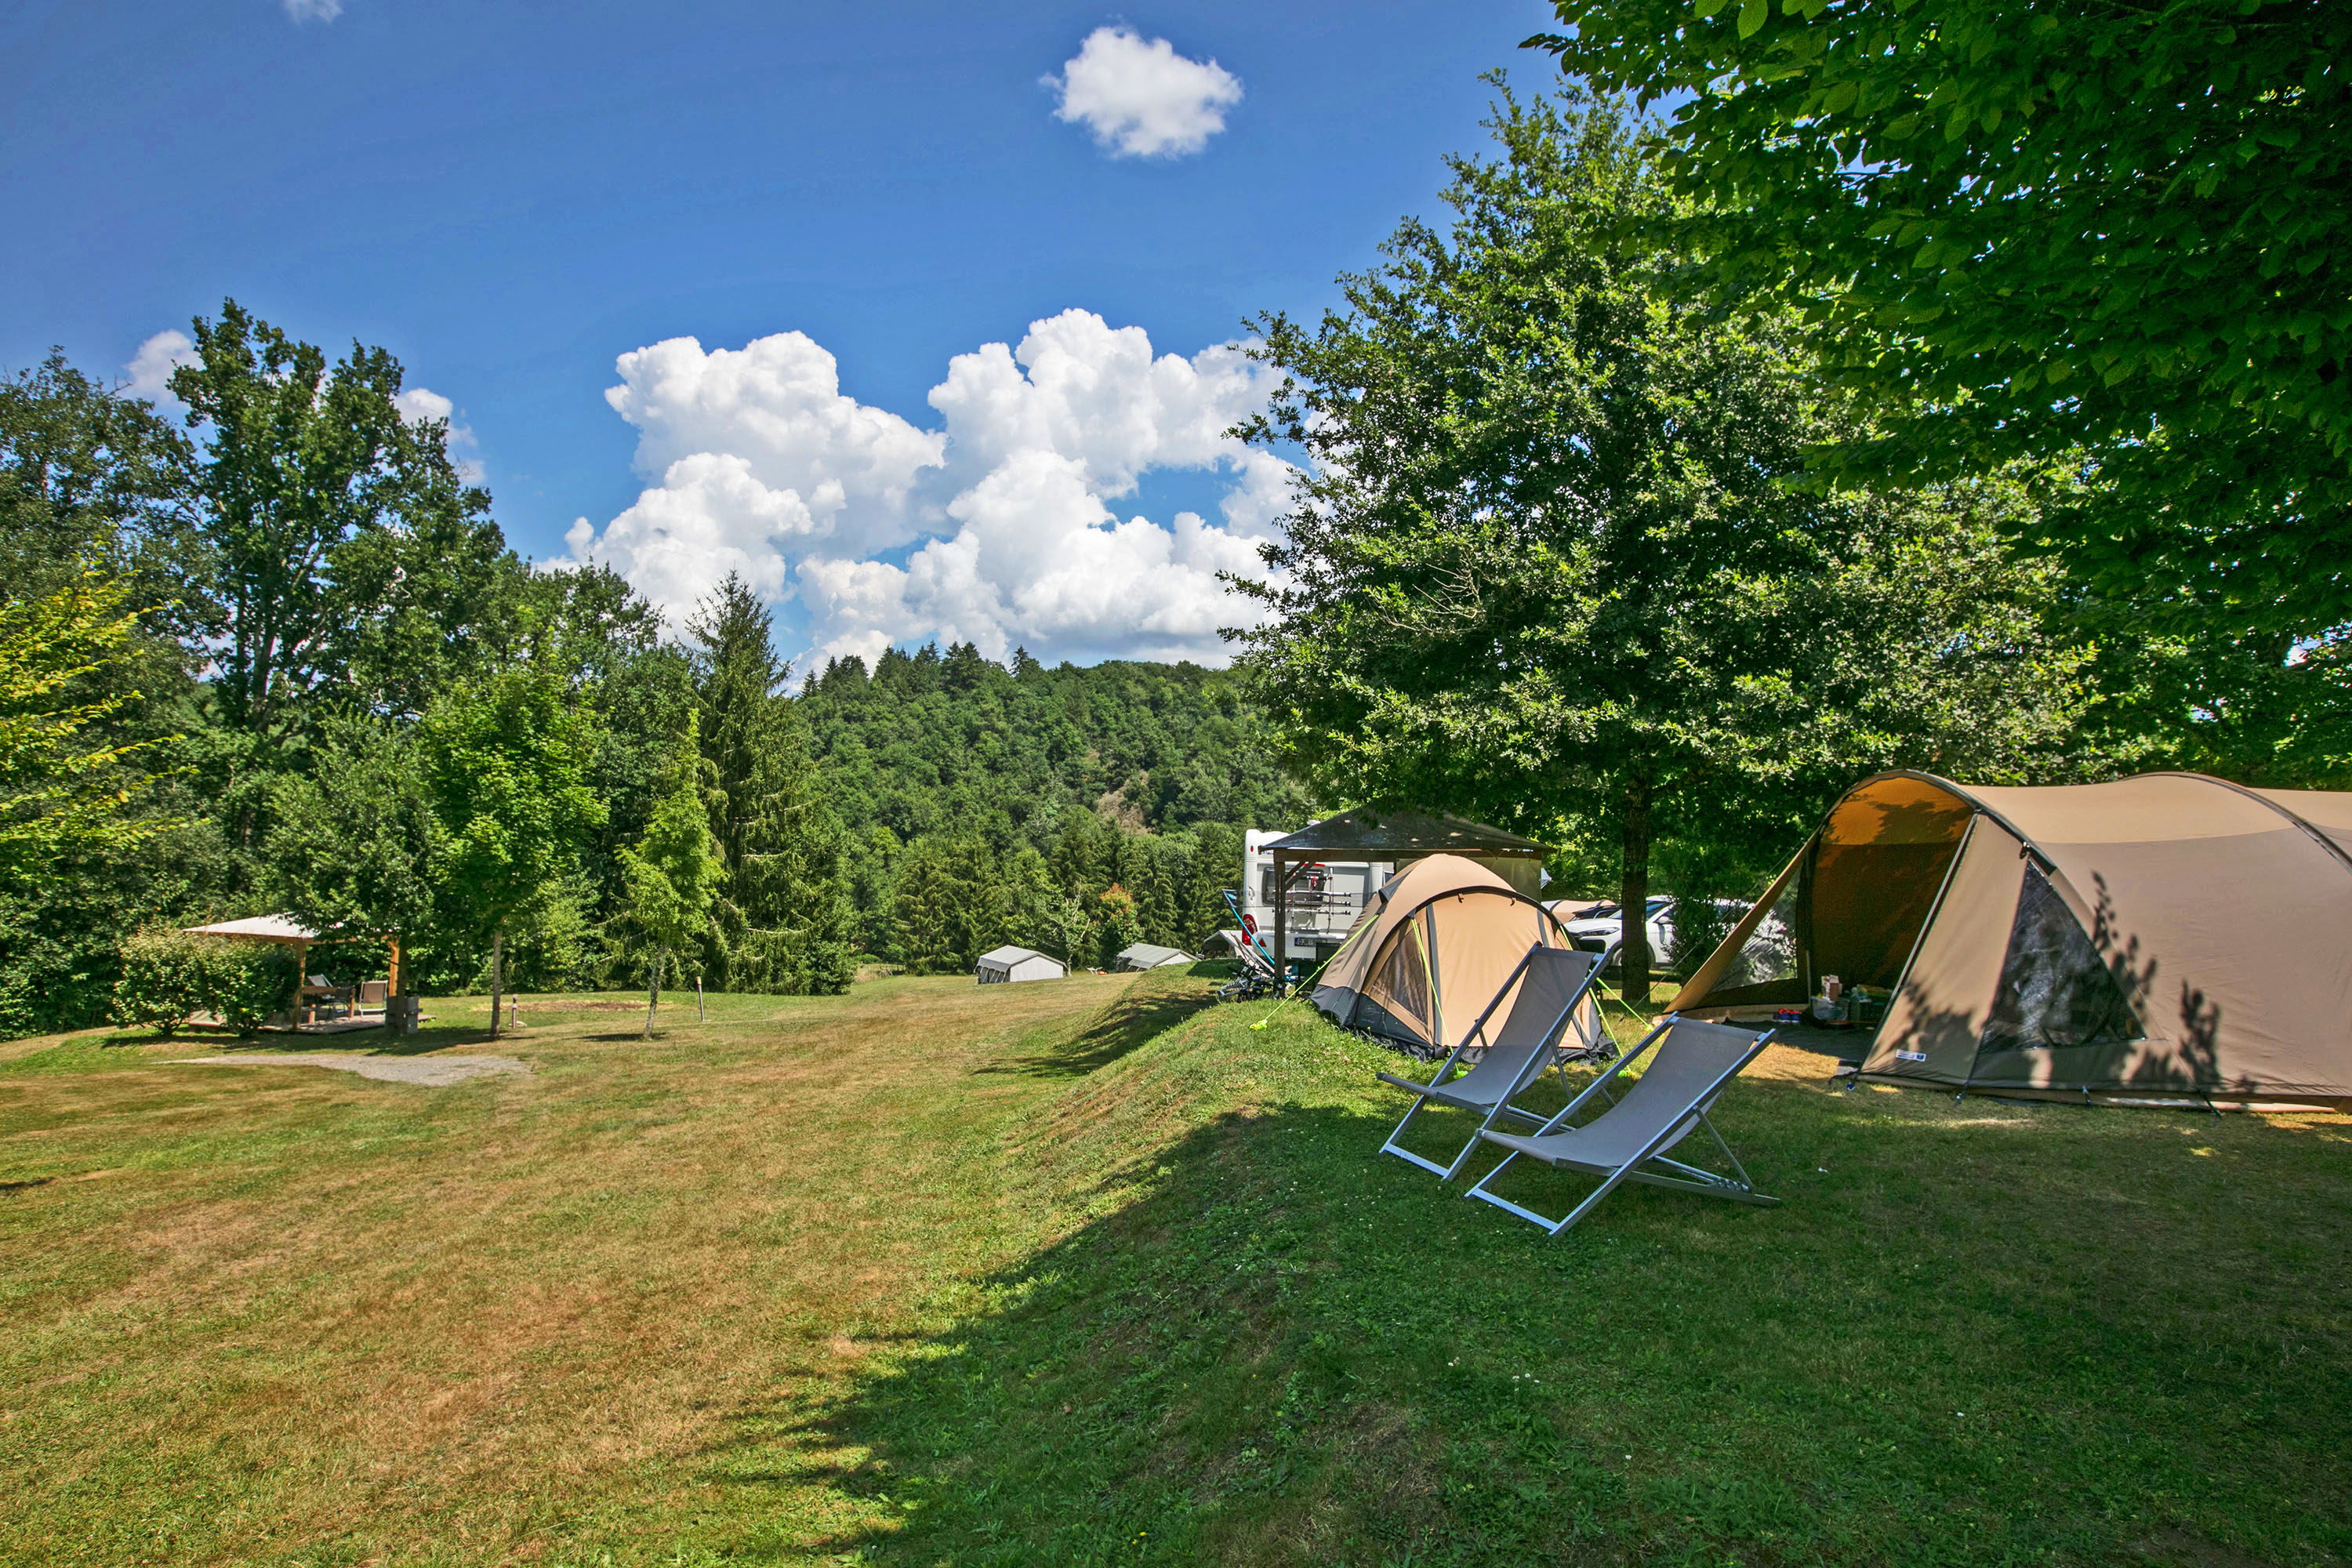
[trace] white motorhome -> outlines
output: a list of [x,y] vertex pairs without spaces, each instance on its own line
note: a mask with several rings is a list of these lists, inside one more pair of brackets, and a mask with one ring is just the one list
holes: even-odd
[[[1368,896],[1384,883],[1395,868],[1391,862],[1294,862],[1289,871],[1285,928],[1286,960],[1309,969],[1335,950],[1362,910]],[[1263,847],[1286,836],[1286,830],[1245,830],[1242,908],[1244,928],[1264,950],[1270,950],[1275,924],[1276,864]]]

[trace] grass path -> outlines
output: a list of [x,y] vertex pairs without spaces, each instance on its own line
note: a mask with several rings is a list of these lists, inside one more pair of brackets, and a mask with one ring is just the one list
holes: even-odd
[[[428,1089],[299,1067],[173,1067],[190,1044],[103,1048],[88,1036],[0,1054],[0,1563],[2337,1563],[2352,1552],[2352,1122],[2003,1106],[1916,1094],[1824,1092],[1821,1059],[1776,1051],[1727,1099],[1723,1126],[1781,1208],[1758,1212],[1636,1188],[1558,1243],[1370,1152],[1400,1107],[1368,1081],[1385,1056],[1304,1016],[1203,1006],[1202,982],[1168,974],[979,989],[966,981],[880,980],[834,999],[714,998],[707,1025],[677,1007],[651,1043],[619,1000],[541,998],[501,1047],[533,1073]],[[479,1002],[443,1004],[419,1050],[481,1050]]]

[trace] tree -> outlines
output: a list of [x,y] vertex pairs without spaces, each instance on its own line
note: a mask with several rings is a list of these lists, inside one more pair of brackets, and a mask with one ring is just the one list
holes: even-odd
[[134,807],[134,796],[146,779],[124,765],[146,742],[116,743],[92,731],[139,695],[134,691],[76,700],[73,684],[121,659],[136,626],[137,614],[125,608],[127,586],[87,566],[78,577],[43,597],[0,605],[0,886],[19,887],[61,854],[96,849],[121,850],[168,829],[173,824],[144,817]]
[[[1670,254],[1621,241],[1632,220],[1671,209],[1672,200],[1635,128],[1612,105],[1575,97],[1523,106],[1505,93],[1494,127],[1499,156],[1453,159],[1451,234],[1408,220],[1376,273],[1341,280],[1350,309],[1310,331],[1276,314],[1255,323],[1286,386],[1248,438],[1302,445],[1317,462],[1255,592],[1274,614],[1245,638],[1244,666],[1300,773],[1335,795],[1462,812],[1549,838],[1606,832],[1625,909],[1646,906],[1654,846],[1682,832],[1780,854],[1825,789],[1890,761],[1940,759],[1977,777],[2016,777],[2043,766],[2079,703],[2077,656],[2049,644],[2032,608],[2042,584],[2008,566],[1987,520],[2012,497],[1960,491],[1924,500],[1807,491],[1790,484],[1838,415],[1814,397],[1797,324],[1783,315],[1731,322],[1675,298]],[[1627,991],[1645,996],[1653,957],[1636,921],[1622,952]]]
[[713,969],[724,990],[838,994],[856,973],[842,873],[842,836],[809,753],[806,726],[787,691],[791,666],[774,654],[770,614],[739,575],[731,573],[688,622],[697,647],[697,691],[704,755],[714,769],[710,819],[727,858],[725,892],[713,930]]
[[652,949],[648,1008],[641,1037],[649,1037],[656,1015],[666,965],[672,952],[703,944],[725,869],[720,845],[710,830],[702,782],[707,767],[700,750],[697,717],[691,713],[645,833],[635,846],[622,849],[630,919],[646,935]]
[[189,501],[191,453],[187,442],[142,401],[116,395],[74,369],[54,350],[39,367],[0,383],[0,577],[13,597],[32,597],[61,588],[92,564],[124,583],[148,624],[162,635],[201,635],[214,624],[205,590],[210,570],[202,542],[193,530]]
[[1686,94],[1666,135],[1676,188],[1696,200],[1652,226],[1701,256],[1716,298],[1744,307],[1758,294],[1802,306],[1823,335],[1825,373],[1868,399],[1877,424],[1834,445],[1834,473],[1982,473],[2011,459],[2066,458],[2084,483],[2047,486],[2039,531],[2116,595],[2193,635],[2335,637],[2352,618],[2352,8],[2309,0],[2168,0],[2162,5],[2061,0],[1558,0],[1569,33],[1529,39],[1585,81],[1655,99]]
[[316,931],[341,931],[411,942],[428,929],[434,913],[436,871],[445,854],[441,832],[415,738],[379,721],[348,715],[324,722],[310,754],[310,771],[279,780],[267,852],[282,907]]
[[438,919],[459,932],[491,942],[492,1035],[498,1034],[505,933],[574,862],[590,837],[605,820],[606,806],[583,782],[594,741],[594,723],[588,710],[567,703],[554,678],[541,668],[508,670],[446,694],[427,713],[418,733],[427,788],[445,840],[436,870]]
[[358,345],[331,368],[321,350],[291,339],[228,300],[216,321],[195,320],[197,362],[174,371],[171,384],[192,428],[205,433],[196,484],[202,531],[213,554],[225,636],[214,683],[227,727],[259,740],[280,740],[306,718],[310,695],[329,688],[401,712],[419,712],[438,687],[479,667],[470,658],[484,623],[498,618],[519,565],[507,557],[484,490],[465,484],[448,453],[446,420],[408,421],[398,408],[402,367],[386,350]]

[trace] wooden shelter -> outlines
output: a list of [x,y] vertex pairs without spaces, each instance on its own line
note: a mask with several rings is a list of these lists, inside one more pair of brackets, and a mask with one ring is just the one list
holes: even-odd
[[1545,846],[1492,826],[1441,815],[1363,806],[1322,820],[1259,848],[1273,858],[1276,873],[1273,949],[1279,971],[1287,948],[1286,894],[1289,879],[1297,868],[1322,861],[1376,862],[1400,866],[1437,855],[1456,856],[1481,865],[1531,900],[1540,889]]
[[[275,942],[294,946],[300,978],[297,1005],[298,1014],[320,994],[334,991],[335,987],[320,987],[310,984],[307,949],[322,935],[285,913],[248,917],[184,929],[184,934]],[[387,997],[400,994],[401,947],[396,936],[386,938],[389,949],[389,971],[384,986]]]

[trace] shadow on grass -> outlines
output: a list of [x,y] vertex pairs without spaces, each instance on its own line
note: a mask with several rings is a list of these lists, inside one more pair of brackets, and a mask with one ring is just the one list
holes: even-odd
[[1013,1058],[980,1070],[985,1074],[1007,1074],[1043,1079],[1074,1079],[1087,1076],[1115,1062],[1159,1035],[1176,1026],[1215,1002],[1211,994],[1197,990],[1171,991],[1139,985],[1130,987],[1100,1011],[1076,1037],[1049,1050]]
[[[827,1482],[869,1521],[819,1545],[869,1562],[972,1564],[1244,1562],[1255,1563],[1800,1563],[2143,1560],[2149,1531],[2284,1561],[2341,1554],[2352,1534],[2352,1358],[2341,1353],[2347,1292],[2327,1247],[2247,1248],[2230,1186],[2183,1188],[2187,1141],[2161,1120],[1930,1125],[1788,1082],[1744,1082],[1725,1100],[1722,1129],[1783,1208],[1761,1211],[1644,1187],[1619,1191],[1579,1230],[1554,1240],[1375,1151],[1388,1110],[1295,1106],[1223,1116],[1157,1152],[1133,1202],[984,1283],[994,1309],[887,1356],[820,1416],[743,1411],[706,1469],[719,1485]],[[2273,1219],[2294,1232],[2337,1211],[2343,1162],[2320,1142],[2242,1128],[2291,1197]],[[2084,1192],[2095,1176],[2162,1207],[2102,1245],[2115,1216]],[[2291,1357],[2236,1302],[2306,1300]],[[730,1561],[788,1558],[806,1547],[745,1538],[725,1546]],[[1542,1196],[1563,1206],[1588,1187],[1559,1173]]]

